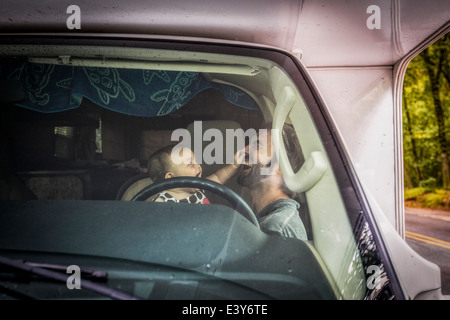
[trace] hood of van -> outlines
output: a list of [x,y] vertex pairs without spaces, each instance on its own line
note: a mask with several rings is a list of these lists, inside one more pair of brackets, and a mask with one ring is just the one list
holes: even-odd
[[447,0],[303,0],[169,0],[112,0],[108,1],[84,0],[71,1],[33,0],[3,0],[0,10],[0,33],[35,33],[50,32],[78,34],[122,34],[138,36],[166,36],[213,39],[218,42],[235,41],[268,45],[295,52],[301,57],[306,66],[355,66],[392,65],[435,32],[439,30],[448,30],[450,11]]

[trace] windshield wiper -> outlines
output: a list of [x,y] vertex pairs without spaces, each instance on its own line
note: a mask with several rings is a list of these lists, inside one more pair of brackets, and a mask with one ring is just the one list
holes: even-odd
[[[86,279],[88,278],[92,280],[93,281],[98,282],[103,281],[104,283],[107,279],[107,273],[103,271],[97,270],[80,269],[81,276]],[[41,268],[48,270],[50,270],[61,271],[65,273],[67,269],[67,266],[53,264],[49,264],[30,262],[23,262],[26,264],[32,267],[36,267]]]
[[[61,266],[41,264],[37,264],[26,262],[22,260],[16,260],[1,256],[0,257],[0,264],[24,271],[50,279],[56,280],[61,282],[66,283],[67,279],[67,275],[65,275],[59,272],[50,269],[57,269],[61,270]],[[119,290],[114,289],[102,284],[97,283],[87,280],[82,280],[81,283],[82,287],[105,296],[109,297],[113,299],[124,300],[139,300],[139,298]],[[103,277],[106,273],[99,272]],[[91,273],[97,272],[96,270]],[[46,267],[50,266],[50,268]]]

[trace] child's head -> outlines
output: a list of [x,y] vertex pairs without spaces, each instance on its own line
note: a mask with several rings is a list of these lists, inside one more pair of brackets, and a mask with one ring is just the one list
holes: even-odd
[[[184,176],[201,177],[202,169],[200,165],[196,163],[194,155],[191,149],[185,147],[180,150],[178,154],[173,155],[172,152],[177,152],[176,143],[162,148],[153,153],[148,162],[148,172],[153,181],[154,182],[158,182],[168,178]],[[173,161],[172,156],[177,157],[176,162]]]

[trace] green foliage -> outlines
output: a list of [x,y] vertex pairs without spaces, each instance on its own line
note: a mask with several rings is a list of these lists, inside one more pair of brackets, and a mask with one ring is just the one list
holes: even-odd
[[432,208],[440,208],[444,207],[444,208],[448,207],[449,196],[448,192],[446,192],[443,190],[438,190],[434,193],[424,194],[424,200],[423,202],[425,207]]
[[432,189],[421,187],[406,189],[404,194],[405,202],[407,206],[430,208],[446,209],[446,210],[450,209],[450,191],[442,189]]
[[422,187],[418,187],[416,188],[406,189],[404,193],[404,196],[405,200],[418,200],[420,196],[424,195],[426,193],[426,189]]
[[[450,65],[450,35],[446,35],[427,49],[426,53],[420,54],[410,62],[404,79],[403,96],[403,135],[404,155],[405,187],[412,193],[422,190],[428,190],[444,186],[444,177],[442,152],[447,152],[447,159],[450,152],[449,142],[450,138],[450,85],[449,81]],[[444,120],[440,130],[444,129],[445,145],[442,144],[443,139],[439,137],[439,121],[432,92],[432,86],[429,70],[435,72],[431,75],[438,76],[439,83],[439,100],[441,105]],[[430,204],[439,202],[439,196],[430,196],[428,202]]]
[[430,177],[425,180],[420,181],[419,186],[426,189],[433,189],[437,187],[437,179],[433,177]]

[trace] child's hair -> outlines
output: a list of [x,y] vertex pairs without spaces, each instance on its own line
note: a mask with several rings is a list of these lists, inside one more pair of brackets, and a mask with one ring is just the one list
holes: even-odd
[[169,145],[159,149],[153,153],[150,157],[148,161],[148,173],[150,177],[153,181],[153,183],[165,180],[165,175],[171,168],[171,161],[170,159],[172,151],[177,144],[172,144],[174,145]]

